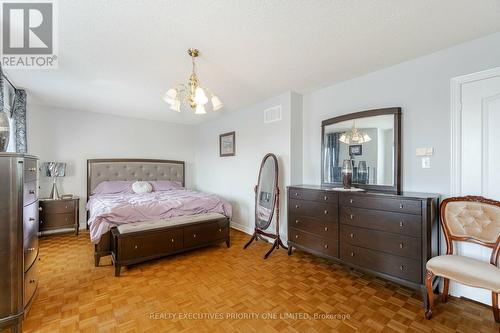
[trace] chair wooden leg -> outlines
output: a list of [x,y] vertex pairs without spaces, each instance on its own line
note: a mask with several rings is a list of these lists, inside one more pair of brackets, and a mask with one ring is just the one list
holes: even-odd
[[450,280],[447,278],[443,278],[444,283],[443,290],[441,297],[443,303],[446,303],[448,298],[449,288],[449,284]]
[[500,323],[500,317],[498,305],[498,293],[492,292],[492,307],[494,318],[497,323]]
[[433,279],[434,275],[431,271],[427,270],[426,273],[426,280],[425,282],[427,291],[428,301],[428,307],[426,310],[425,314],[425,318],[429,320],[432,316],[432,310],[434,301],[433,284]]

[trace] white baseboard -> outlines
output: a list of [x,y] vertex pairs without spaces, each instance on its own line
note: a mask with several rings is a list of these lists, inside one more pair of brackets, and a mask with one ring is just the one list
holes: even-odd
[[249,235],[253,235],[254,230],[253,228],[242,224],[237,222],[238,221],[231,220],[230,225],[230,227],[234,229],[245,233]]

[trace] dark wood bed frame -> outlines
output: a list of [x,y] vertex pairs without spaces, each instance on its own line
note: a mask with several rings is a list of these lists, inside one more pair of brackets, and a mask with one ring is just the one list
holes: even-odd
[[[164,256],[186,251],[222,242],[226,242],[227,247],[230,247],[229,218],[224,217],[216,220],[210,220],[140,231],[132,233],[120,234],[117,228],[113,228],[101,237],[99,243],[95,245],[94,259],[96,267],[99,266],[100,258],[104,256],[112,255],[112,259],[115,266],[115,275],[120,276],[120,267],[158,258]],[[130,162],[136,164],[140,163],[161,165],[165,164],[180,165],[182,169],[182,185],[185,186],[185,161],[162,160],[156,159],[88,159],[87,164],[87,202],[91,194],[92,167],[93,163],[103,163],[111,165],[118,163],[122,164]],[[160,177],[156,179],[149,178],[143,180],[164,180]],[[111,178],[106,180],[124,180]],[[87,211],[87,221],[89,216]]]

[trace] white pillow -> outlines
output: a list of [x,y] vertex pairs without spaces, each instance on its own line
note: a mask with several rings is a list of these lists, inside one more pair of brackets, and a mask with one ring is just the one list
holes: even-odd
[[134,193],[139,194],[144,193],[148,193],[152,192],[152,186],[149,182],[143,181],[137,181],[132,184],[132,189]]

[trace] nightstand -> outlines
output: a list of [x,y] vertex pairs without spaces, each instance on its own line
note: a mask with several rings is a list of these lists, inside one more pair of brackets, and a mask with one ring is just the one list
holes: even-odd
[[40,211],[39,220],[39,229],[42,234],[49,234],[59,231],[68,231],[68,229],[73,229],[76,235],[78,235],[79,225],[79,197],[74,197],[69,199],[61,199],[57,200],[49,199],[39,199],[39,206]]

